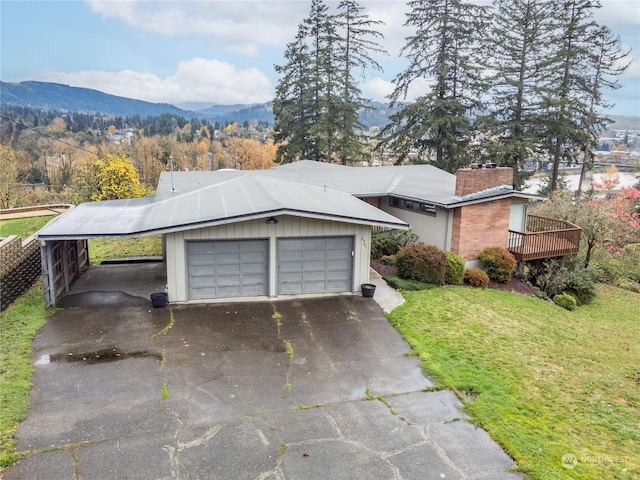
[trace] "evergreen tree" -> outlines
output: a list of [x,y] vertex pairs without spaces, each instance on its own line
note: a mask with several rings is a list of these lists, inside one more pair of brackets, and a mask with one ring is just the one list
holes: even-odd
[[312,98],[312,124],[310,128],[310,148],[311,160],[320,161],[330,161],[332,153],[332,142],[336,124],[337,108],[335,95],[336,89],[336,69],[334,53],[336,42],[335,20],[322,0],[312,0],[310,16],[304,20],[310,43],[310,72],[309,82]]
[[308,157],[310,145],[309,140],[309,132],[313,119],[311,89],[309,85],[309,66],[310,58],[306,38],[306,29],[300,25],[295,41],[288,44],[285,53],[286,64],[280,66],[275,65],[275,71],[282,76],[276,87],[275,97],[273,102],[274,122],[274,140],[278,145],[276,156],[276,161],[280,163],[287,163]]
[[395,88],[390,97],[390,109],[406,97],[410,87],[418,80],[425,80],[429,83],[428,91],[390,117],[390,122],[381,133],[380,148],[388,147],[398,156],[397,163],[401,163],[413,149],[421,155],[435,153],[435,165],[450,172],[469,162],[469,142],[472,128],[471,117],[481,105],[480,67],[475,56],[480,38],[485,34],[487,19],[485,8],[460,0],[415,0],[408,3],[412,10],[407,15],[406,26],[415,28],[415,33],[409,37],[401,52],[409,61],[408,68],[394,79]]
[[355,1],[341,1],[338,14],[332,15],[322,0],[312,0],[310,14],[299,27],[296,40],[288,45],[285,54],[286,64],[274,68],[282,76],[277,85],[273,108],[275,120],[275,141],[279,144],[277,159],[279,163],[305,159],[330,162],[337,158],[343,163],[353,162],[362,155],[363,146],[355,131],[361,127],[358,116],[359,110],[366,105],[353,76],[353,70],[369,67],[380,68],[370,55],[385,52],[373,39],[382,35],[370,28],[380,22],[369,20]]
[[587,142],[586,120],[589,109],[587,90],[591,64],[590,59],[590,32],[597,26],[591,18],[594,9],[600,6],[598,0],[554,0],[553,5],[556,14],[553,16],[555,41],[551,46],[544,74],[544,81],[540,86],[543,98],[543,113],[545,121],[543,136],[543,145],[550,155],[552,168],[550,186],[552,192],[556,190],[558,183],[558,174],[561,163],[569,165],[577,163],[581,149]]
[[[624,62],[625,58],[629,55],[629,51],[622,51],[619,37],[615,37],[608,27],[600,26],[591,33],[590,40],[591,46],[589,59],[590,58],[591,68],[585,85],[589,107],[585,121],[586,133],[581,172],[576,196],[582,195],[582,183],[588,170],[592,169],[594,158],[593,151],[597,144],[597,136],[599,132],[605,129],[607,124],[612,123],[603,115],[603,111],[611,107],[602,97],[602,89],[619,89],[618,77],[628,68],[630,61]],[[628,143],[628,135],[625,135],[625,143]]]
[[383,38],[382,34],[373,28],[383,22],[370,19],[368,15],[363,13],[364,9],[354,0],[342,0],[338,8],[337,23],[340,28],[341,34],[338,51],[343,53],[337,58],[340,65],[341,75],[339,86],[341,97],[339,123],[340,127],[336,154],[342,164],[353,163],[363,156],[363,142],[356,132],[364,127],[359,119],[359,111],[368,108],[368,101],[364,99],[355,79],[353,72],[359,70],[362,77],[368,67],[382,72],[380,64],[372,58],[372,53],[388,54],[375,40]]
[[539,140],[538,133],[540,122],[540,99],[537,88],[541,81],[543,72],[542,66],[546,60],[548,52],[546,46],[553,41],[550,22],[553,14],[551,3],[534,0],[495,0],[493,20],[485,50],[490,53],[487,57],[489,70],[495,72],[490,79],[491,85],[489,106],[491,114],[484,118],[483,124],[489,140],[484,146],[489,159],[500,165],[514,168],[514,188],[521,189],[530,174],[524,170],[525,160],[537,152]]

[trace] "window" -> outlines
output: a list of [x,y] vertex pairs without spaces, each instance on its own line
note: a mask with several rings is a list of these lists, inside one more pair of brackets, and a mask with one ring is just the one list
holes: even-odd
[[390,197],[389,204],[392,207],[414,211],[425,215],[434,216],[434,218],[437,214],[437,209],[436,205],[425,203],[420,202],[416,202],[395,197]]
[[420,206],[420,212],[427,215],[436,216],[436,212],[437,210],[435,205],[421,203]]

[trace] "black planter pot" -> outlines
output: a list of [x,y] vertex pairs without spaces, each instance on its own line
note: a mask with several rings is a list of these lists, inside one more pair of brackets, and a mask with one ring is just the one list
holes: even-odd
[[374,295],[376,287],[374,284],[364,283],[366,284],[361,284],[361,288],[362,296],[368,298],[372,298]]
[[153,308],[162,308],[166,307],[168,298],[167,294],[163,292],[157,292],[159,293],[155,293],[151,294],[151,300]]

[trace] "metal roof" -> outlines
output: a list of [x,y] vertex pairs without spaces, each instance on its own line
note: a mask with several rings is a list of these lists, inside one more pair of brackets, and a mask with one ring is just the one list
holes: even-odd
[[232,178],[252,174],[280,178],[315,186],[345,192],[360,198],[392,195],[411,200],[432,204],[446,208],[455,208],[466,204],[492,200],[508,197],[519,197],[536,199],[540,196],[515,191],[510,184],[463,196],[455,196],[456,176],[430,165],[413,165],[370,167],[352,167],[306,160],[278,166],[269,170],[257,171],[238,171],[232,170],[197,172],[162,172],[156,194],[164,195],[171,191],[172,187],[178,192],[202,188],[221,177]]
[[171,191],[170,174],[163,174],[156,197],[83,203],[65,214],[39,232],[38,239],[74,239],[109,236],[141,236],[215,225],[280,215],[290,215],[396,228],[409,228],[408,224],[347,193],[264,175],[254,171],[241,172],[223,171],[216,175],[208,175],[215,172],[182,172],[174,174],[175,191]]
[[351,167],[312,161],[301,161],[265,170],[239,171],[233,170],[179,172],[162,172],[155,197],[148,198],[85,203],[68,212],[39,232],[38,239],[68,239],[107,236],[140,236],[285,214],[407,229],[408,224],[370,205],[356,197],[364,198],[390,195],[436,205],[448,209],[497,199],[518,197],[536,199],[540,196],[514,191],[510,185],[499,186],[464,196],[455,196],[456,176],[429,165],[417,165],[374,167]]

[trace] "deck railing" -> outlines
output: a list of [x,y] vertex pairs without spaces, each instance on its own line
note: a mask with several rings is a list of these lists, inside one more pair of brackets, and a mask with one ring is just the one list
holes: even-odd
[[580,240],[581,229],[570,222],[536,215],[527,215],[526,232],[520,232],[509,229],[508,244],[508,250],[515,256],[518,261],[525,261],[570,255],[578,252]]

